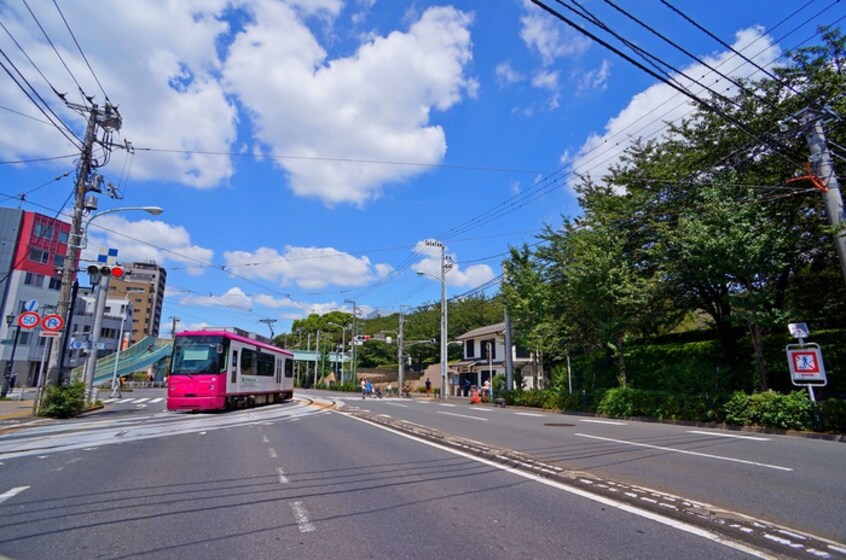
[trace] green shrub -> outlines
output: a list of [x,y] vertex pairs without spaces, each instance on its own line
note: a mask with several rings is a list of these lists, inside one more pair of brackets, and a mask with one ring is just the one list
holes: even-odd
[[846,400],[829,399],[818,403],[819,419],[818,429],[823,432],[846,433]]
[[771,391],[749,395],[738,392],[733,394],[731,398],[724,407],[726,413],[725,419],[728,424],[751,425],[777,429],[808,430],[813,428],[816,422],[815,407],[804,391],[795,391],[785,395]]
[[608,390],[597,406],[597,412],[612,417],[651,416],[655,417],[658,410],[657,401],[657,393],[633,388],[618,388]]
[[52,386],[47,389],[44,399],[44,404],[41,411],[41,415],[61,418],[69,418],[77,416],[84,411],[85,407],[84,398],[86,386],[85,381],[78,381],[59,386]]

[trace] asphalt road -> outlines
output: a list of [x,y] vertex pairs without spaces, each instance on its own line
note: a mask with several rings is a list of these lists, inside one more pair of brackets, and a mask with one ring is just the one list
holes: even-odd
[[[158,402],[108,404],[103,412],[70,422],[34,426],[0,435],[0,553],[13,558],[281,558],[586,558],[748,558],[744,546],[723,541],[714,534],[600,498],[583,495],[553,481],[513,471],[452,449],[443,448],[301,400],[290,403],[222,414],[168,414]],[[577,436],[567,424],[568,416],[527,416],[514,409],[494,410],[403,400],[360,401],[347,397],[346,411],[365,405],[375,416],[431,424],[445,423],[441,429],[475,438],[498,439],[551,460],[598,461],[597,470],[647,462],[638,469],[649,471],[665,457],[717,461],[703,456],[641,448],[646,457],[622,457],[630,452],[612,448],[620,444]],[[582,423],[578,433],[623,440],[620,433],[599,431],[627,426]],[[566,433],[582,446],[568,457]],[[752,468],[748,463],[736,463],[733,468]],[[591,448],[597,445],[610,447],[603,452]],[[838,451],[843,445],[823,442]],[[769,460],[780,460],[777,448]]]
[[505,448],[523,451],[540,460],[567,468],[583,470],[618,481],[643,486],[711,504],[841,542],[846,542],[846,444],[831,441],[763,433],[727,431],[658,423],[621,421],[527,409],[472,406],[465,401],[452,400],[448,404],[432,400],[366,400],[346,397],[348,404],[435,428],[442,431]]

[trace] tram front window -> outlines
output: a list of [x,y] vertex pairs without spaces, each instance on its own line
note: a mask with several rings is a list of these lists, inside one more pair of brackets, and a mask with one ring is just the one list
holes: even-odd
[[177,337],[175,345],[170,375],[218,374],[225,369],[225,359],[226,353],[223,347],[223,341],[221,337]]

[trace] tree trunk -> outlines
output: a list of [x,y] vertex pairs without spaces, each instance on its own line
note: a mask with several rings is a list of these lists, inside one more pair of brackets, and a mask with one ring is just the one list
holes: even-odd
[[758,325],[751,322],[749,324],[749,329],[752,336],[753,343],[757,364],[761,391],[768,391],[768,386],[765,358],[764,354],[762,338],[762,328]]
[[618,358],[618,364],[620,373],[619,375],[620,385],[623,389],[627,387],[626,370],[623,352],[623,334],[618,332],[616,339],[616,343]]

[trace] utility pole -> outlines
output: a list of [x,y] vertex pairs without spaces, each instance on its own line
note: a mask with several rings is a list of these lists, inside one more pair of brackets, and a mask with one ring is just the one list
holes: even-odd
[[171,316],[170,318],[172,323],[171,330],[171,338],[175,338],[176,328],[177,323],[180,319],[179,318],[175,316]]
[[[62,380],[62,370],[64,365],[60,360],[67,341],[72,318],[71,295],[72,285],[76,277],[81,248],[83,212],[94,209],[86,205],[86,193],[100,188],[91,184],[90,177],[92,170],[105,165],[107,158],[100,162],[93,160],[93,148],[97,138],[98,127],[102,127],[108,136],[111,132],[121,129],[122,120],[116,108],[107,101],[102,111],[95,103],[90,106],[67,103],[68,107],[82,114],[88,113],[88,119],[78,166],[74,195],[74,204],[70,234],[66,254],[61,271],[61,284],[57,309],[57,313],[66,319],[61,339],[61,343],[52,347],[49,362],[49,378],[60,384]],[[100,142],[108,155],[111,145],[107,142]]]
[[806,139],[811,155],[810,160],[816,164],[816,175],[822,179],[828,189],[823,193],[825,209],[830,223],[835,228],[834,237],[835,248],[838,255],[841,271],[846,282],[846,218],[840,186],[832,164],[830,153],[828,149],[826,136],[821,117],[816,117],[807,129]]
[[352,349],[351,380],[354,385],[357,380],[356,352],[357,334],[357,324],[356,320],[357,316],[357,306],[355,301],[349,300],[345,300],[345,303],[350,303],[353,307],[352,320],[351,341]]
[[[508,311],[507,301],[504,305],[504,333],[505,355],[506,381],[506,389],[513,392],[513,363],[511,327],[510,317]],[[508,278],[506,260],[502,262],[503,275],[503,282],[507,282]]]
[[403,395],[404,377],[404,347],[403,349],[404,341],[403,329],[404,325],[404,317],[402,309],[401,307],[399,313],[398,338],[397,342],[398,350],[398,394]]

